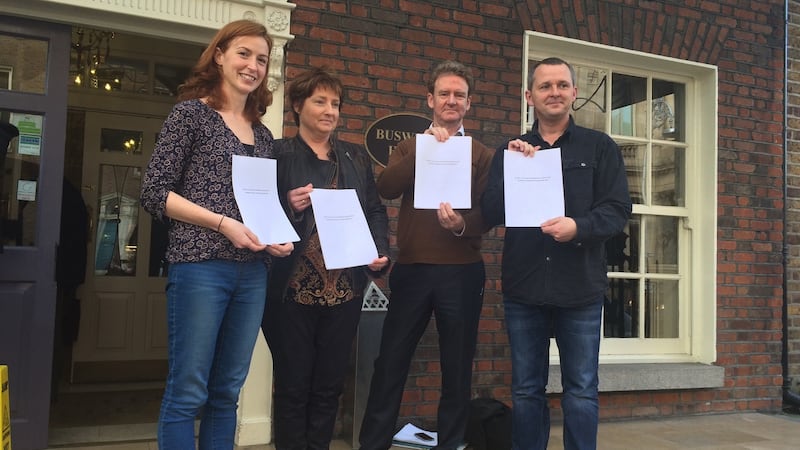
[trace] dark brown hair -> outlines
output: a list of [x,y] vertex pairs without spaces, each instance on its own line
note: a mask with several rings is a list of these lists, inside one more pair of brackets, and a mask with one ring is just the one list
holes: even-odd
[[[257,36],[265,39],[271,53],[273,42],[264,26],[251,20],[238,20],[229,23],[219,30],[208,45],[193,68],[190,76],[178,89],[178,101],[205,97],[209,106],[215,109],[220,109],[227,101],[221,88],[222,71],[220,67],[216,64],[214,56],[217,49],[223,52],[227,50],[231,42],[236,38],[244,36]],[[252,121],[257,121],[264,115],[268,106],[272,104],[272,94],[266,86],[267,75],[256,89],[248,95],[244,110],[245,116]],[[269,73],[269,60],[265,71]]]
[[428,93],[434,94],[435,83],[438,78],[443,75],[455,75],[464,79],[468,85],[468,89],[467,93],[471,95],[474,82],[473,76],[471,70],[461,63],[450,60],[446,60],[435,67],[430,74],[427,84]]
[[530,71],[528,77],[528,90],[533,88],[534,75],[535,71],[539,66],[544,65],[549,65],[553,66],[564,65],[569,69],[573,86],[577,85],[576,84],[576,73],[574,68],[568,63],[562,59],[557,57],[549,57],[537,62],[536,62],[531,66]]
[[340,98],[339,109],[341,108],[343,93],[343,84],[334,71],[326,66],[321,67],[315,67],[303,72],[293,79],[288,89],[288,93],[289,103],[295,120],[295,124],[299,126],[299,114],[294,107],[301,104],[308,98],[313,95],[316,89],[321,87],[329,89],[336,93]]

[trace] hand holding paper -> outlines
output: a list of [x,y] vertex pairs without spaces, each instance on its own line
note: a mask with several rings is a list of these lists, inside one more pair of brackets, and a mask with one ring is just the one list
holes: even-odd
[[526,157],[530,157],[534,156],[535,152],[542,147],[538,145],[535,146],[523,140],[518,138],[508,142],[508,146],[507,150],[520,152],[524,154]]
[[292,210],[299,214],[310,206],[310,194],[313,189],[313,185],[310,182],[309,184],[290,190],[287,194],[287,200]]
[[416,134],[416,150],[414,192],[414,209],[439,209],[441,203],[450,203],[453,209],[471,209],[471,191],[472,145],[471,137],[461,136],[453,136],[443,142],[438,142],[434,136],[426,134]]
[[234,155],[232,163],[232,179],[234,195],[244,223],[258,238],[262,244],[275,244],[300,241],[300,239],[291,225],[279,202],[277,191],[277,169],[276,160],[272,159]]
[[537,150],[533,157],[527,157],[521,152],[504,150],[504,185],[505,207],[505,227],[540,227],[546,220],[565,215],[561,152],[560,148]]
[[218,231],[224,235],[236,248],[244,248],[254,252],[264,251],[265,250],[273,256],[282,257],[288,256],[293,250],[293,245],[291,242],[278,244],[263,244],[258,237],[246,225],[239,221],[229,217],[225,216],[220,218]]
[[356,193],[355,189],[314,189],[310,194],[313,212],[322,250],[324,262],[327,269],[338,269],[372,264],[378,257],[377,249]]

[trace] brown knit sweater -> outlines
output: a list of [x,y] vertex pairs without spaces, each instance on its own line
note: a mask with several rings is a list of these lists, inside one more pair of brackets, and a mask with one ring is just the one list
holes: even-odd
[[377,186],[379,194],[386,199],[402,198],[398,221],[397,241],[398,251],[397,262],[403,264],[421,263],[438,264],[462,264],[478,262],[482,258],[480,253],[481,237],[488,229],[482,218],[480,208],[480,198],[486,186],[493,153],[490,149],[473,138],[472,143],[472,176],[471,209],[458,211],[464,218],[466,226],[463,235],[459,237],[439,225],[436,210],[414,209],[414,183],[416,144],[416,137],[400,142],[390,156],[387,166],[379,176]]

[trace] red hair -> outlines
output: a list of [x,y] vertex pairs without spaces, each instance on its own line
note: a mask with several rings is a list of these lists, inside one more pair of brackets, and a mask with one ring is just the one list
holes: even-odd
[[[273,42],[264,26],[254,21],[244,19],[231,22],[227,24],[217,32],[206,48],[193,68],[190,76],[178,89],[178,101],[200,98],[207,98],[207,104],[214,109],[220,109],[226,102],[221,87],[222,73],[214,58],[216,49],[225,52],[235,38],[246,36],[257,36],[266,39],[270,53],[273,46]],[[266,85],[266,75],[257,88],[248,95],[244,111],[245,116],[252,121],[257,121],[264,115],[268,106],[272,104],[273,97]],[[269,72],[269,60],[265,71]]]

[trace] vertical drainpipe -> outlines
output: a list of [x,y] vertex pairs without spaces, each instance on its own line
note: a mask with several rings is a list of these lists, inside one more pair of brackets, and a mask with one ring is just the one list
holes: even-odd
[[783,243],[782,256],[784,268],[782,309],[782,349],[781,362],[782,368],[783,390],[787,390],[791,381],[788,377],[788,321],[787,317],[788,311],[788,297],[787,290],[788,286],[787,279],[789,275],[787,233],[787,217],[789,209],[788,204],[788,166],[789,148],[787,128],[788,126],[788,82],[789,72],[788,68],[789,38],[789,0],[785,0],[785,9],[784,13],[785,19],[784,30],[784,73],[783,106],[784,113],[783,118],[784,122],[783,133],[784,150],[783,169],[784,177],[783,194],[784,198],[783,227]]
[[789,139],[787,130],[789,114],[788,100],[789,66],[790,25],[789,0],[785,0],[784,73],[783,105],[784,111],[784,124],[783,131],[784,153],[783,165],[784,181],[783,189],[784,201],[783,254],[784,273],[782,311],[782,354],[783,398],[784,406],[800,407],[800,396],[791,390],[791,384],[792,380],[789,373],[789,346],[788,307],[789,297],[787,292],[789,271],[789,247],[787,243],[787,218],[789,210],[788,191],[789,177],[788,173],[789,165]]

